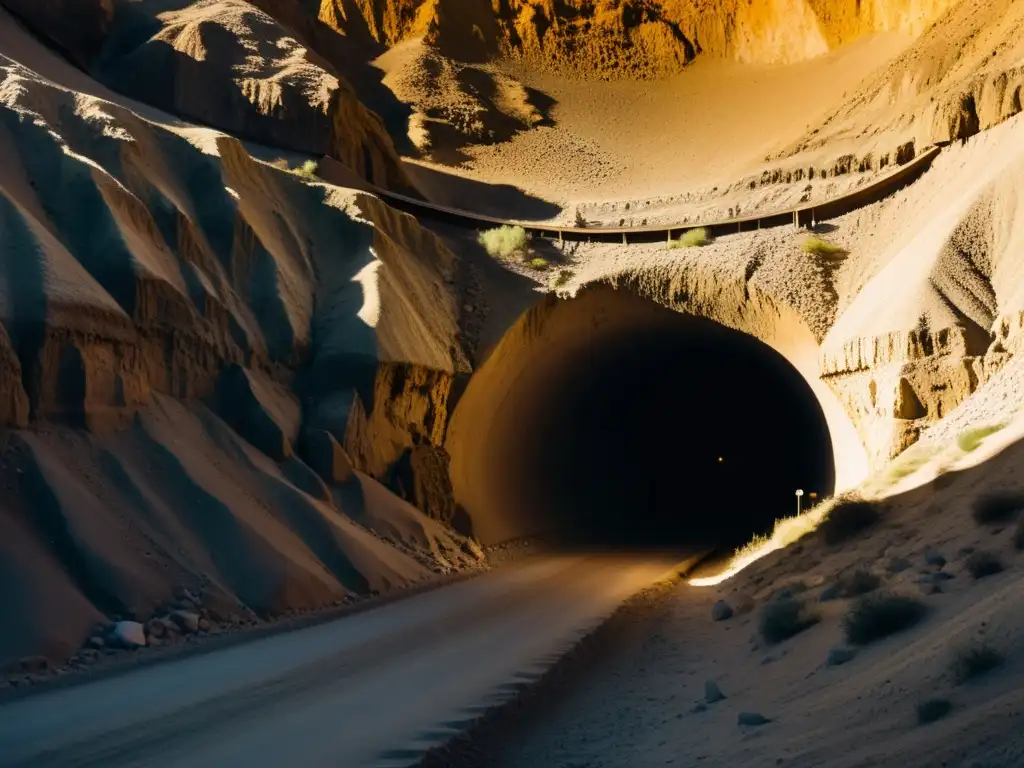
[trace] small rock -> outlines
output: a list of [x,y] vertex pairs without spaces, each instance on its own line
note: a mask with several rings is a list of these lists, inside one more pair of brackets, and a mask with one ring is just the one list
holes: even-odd
[[771,720],[756,712],[739,712],[737,719],[738,725],[743,726],[758,726],[770,723]]
[[187,588],[180,586],[173,589],[173,595],[176,600],[187,600],[193,603],[197,603],[200,602],[196,596]]
[[204,618],[200,618],[198,622],[198,630],[202,632],[209,632],[212,628],[212,624],[208,619]]
[[829,652],[827,659],[827,666],[838,666],[846,663],[850,661],[855,657],[856,653],[853,649],[842,647],[834,647]]
[[176,610],[169,615],[171,619],[183,633],[193,633],[199,630],[199,615],[193,612],[184,610]]
[[708,707],[704,702],[699,702],[693,707],[692,712],[695,713],[699,713],[707,711]]
[[106,644],[104,638],[100,636],[94,636],[89,639],[87,645],[94,649],[100,649],[104,648]]
[[709,704],[715,703],[726,698],[720,689],[716,682],[708,680],[705,684],[705,701]]
[[108,641],[116,647],[132,649],[146,646],[147,643],[144,626],[136,621],[125,621],[116,622],[108,637]]
[[51,665],[49,659],[41,655],[27,657],[20,659],[18,663],[18,667],[22,672],[31,673],[40,673],[48,671]]
[[167,627],[163,620],[158,618],[153,618],[146,622],[145,627],[146,634],[150,638],[162,638],[166,636],[167,632]]
[[947,561],[945,557],[940,553],[934,550],[930,550],[925,553],[924,558],[926,564],[940,569],[944,567]]
[[727,620],[733,616],[733,609],[725,600],[719,600],[714,605],[712,609],[712,617],[713,621],[722,621]]
[[841,594],[841,589],[840,585],[836,583],[827,587],[819,594],[819,602],[826,602],[835,600],[839,598]]
[[974,553],[976,548],[969,546],[963,546],[958,551],[959,556],[966,556]]
[[888,565],[888,570],[890,574],[896,574],[907,570],[911,568],[912,564],[908,559],[901,557],[896,557],[891,560]]
[[946,581],[953,579],[955,575],[942,571],[938,571],[921,574],[916,580],[919,583],[929,585],[938,585]]

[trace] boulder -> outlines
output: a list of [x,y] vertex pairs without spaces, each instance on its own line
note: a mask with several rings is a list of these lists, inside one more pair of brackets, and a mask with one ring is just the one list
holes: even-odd
[[184,633],[193,633],[198,631],[200,618],[198,614],[190,611],[182,610],[176,610],[170,614],[170,618],[179,629]]
[[712,609],[712,618],[714,622],[727,620],[733,616],[733,609],[725,600],[719,600],[714,605]]
[[119,621],[114,624],[107,638],[107,643],[115,647],[130,649],[145,647],[147,643],[145,629],[141,623],[133,621]]
[[705,701],[709,704],[718,702],[726,698],[715,681],[709,681],[711,680],[705,682]]

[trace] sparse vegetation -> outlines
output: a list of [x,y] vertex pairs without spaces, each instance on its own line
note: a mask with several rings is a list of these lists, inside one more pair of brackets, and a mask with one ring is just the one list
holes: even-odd
[[530,257],[530,247],[531,239],[527,232],[521,226],[504,225],[497,228],[481,232],[478,237],[478,241],[492,257],[505,259],[514,258],[525,260]]
[[945,717],[952,711],[952,703],[947,699],[933,698],[922,702],[917,705],[917,713],[918,723],[922,725],[932,723]]
[[574,226],[578,228],[586,228],[589,223],[585,216],[582,212],[580,208],[576,208],[574,218]]
[[1002,424],[984,426],[965,431],[957,438],[957,444],[961,451],[968,453],[976,449],[981,443],[983,439],[1002,430],[1005,425]]
[[697,247],[705,246],[711,242],[710,235],[707,229],[703,228],[696,228],[684,232],[679,239],[671,242],[670,248],[675,249]]
[[317,175],[318,163],[313,160],[306,160],[297,168],[293,170],[293,173],[305,179],[316,179]]
[[549,263],[546,259],[539,257],[534,257],[527,262],[528,266],[536,270],[543,270],[548,269]]
[[881,508],[877,502],[870,501],[854,496],[839,498],[829,511],[819,527],[826,543],[832,545],[846,541],[879,522],[881,518]]
[[976,643],[960,649],[955,653],[950,670],[955,683],[962,684],[972,679],[980,676],[1001,665],[1004,661],[1003,655],[984,643]]
[[1018,516],[1024,506],[1024,496],[1018,493],[1000,492],[995,492],[980,496],[973,504],[972,517],[978,525],[1005,523]]
[[558,288],[564,286],[571,280],[574,275],[573,271],[569,269],[561,269],[558,274],[554,282],[554,287]]
[[927,606],[919,599],[898,595],[871,595],[862,598],[854,604],[844,618],[844,629],[848,642],[858,645],[865,645],[910,628],[920,622],[927,612]]
[[927,463],[938,451],[938,447],[932,446],[913,446],[891,462],[888,468],[887,477],[889,483],[894,483],[914,473]]
[[984,551],[978,551],[971,554],[967,559],[965,565],[968,571],[974,579],[981,579],[1002,572],[1004,568],[1002,563],[997,556],[990,552]]
[[761,611],[759,628],[762,636],[768,644],[777,644],[801,632],[817,623],[821,619],[818,615],[808,610],[803,603],[791,597],[783,597],[774,600],[765,605]]
[[810,254],[826,256],[842,254],[844,251],[841,247],[829,242],[818,236],[810,235],[801,245],[803,251]]
[[305,179],[312,180],[317,179],[317,173],[318,165],[317,161],[311,159],[305,161],[299,166],[295,168],[290,168],[288,161],[284,158],[276,158],[268,164],[279,170],[286,171]]
[[840,578],[839,583],[839,590],[842,597],[855,597],[863,595],[876,590],[881,584],[881,579],[876,575],[863,569],[859,569]]

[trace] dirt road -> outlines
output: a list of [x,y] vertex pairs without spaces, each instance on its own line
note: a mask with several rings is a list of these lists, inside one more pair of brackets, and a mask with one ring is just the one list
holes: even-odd
[[14,701],[0,707],[0,766],[187,766],[191,768],[279,766],[408,766],[426,749],[444,741],[478,713],[538,674],[576,640],[611,613],[625,598],[671,572],[679,557],[591,556],[534,557],[479,577],[333,622]]

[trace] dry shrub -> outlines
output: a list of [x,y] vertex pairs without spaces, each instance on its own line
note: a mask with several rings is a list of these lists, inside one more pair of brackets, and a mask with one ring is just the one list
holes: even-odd
[[1024,506],[1024,496],[1019,493],[1003,492],[993,492],[981,496],[973,503],[972,516],[978,525],[1004,523],[1018,516]]
[[985,551],[978,551],[971,554],[967,559],[965,564],[966,568],[973,578],[978,579],[997,574],[1004,570],[1003,564],[995,554]]
[[839,579],[839,588],[841,596],[846,597],[855,597],[863,595],[876,590],[881,584],[881,579],[876,575],[865,570],[859,570],[846,574]]
[[952,703],[947,699],[933,698],[922,702],[917,705],[917,717],[919,724],[929,724],[945,717],[952,711]]
[[912,597],[896,595],[872,595],[860,599],[852,606],[844,618],[844,629],[848,642],[858,645],[865,645],[912,627],[921,621],[927,612],[927,606],[921,601]]
[[982,643],[976,643],[960,649],[955,654],[950,668],[953,679],[957,684],[962,684],[972,679],[980,676],[1001,665],[1005,661],[1003,655],[986,644]]
[[763,607],[760,616],[760,633],[766,642],[770,644],[777,644],[803,631],[817,623],[821,619],[818,615],[808,610],[802,602],[790,597],[784,597],[770,602]]
[[832,545],[844,542],[876,524],[881,520],[881,505],[876,502],[865,500],[858,497],[851,496],[838,499],[829,511],[819,527],[826,543]]

